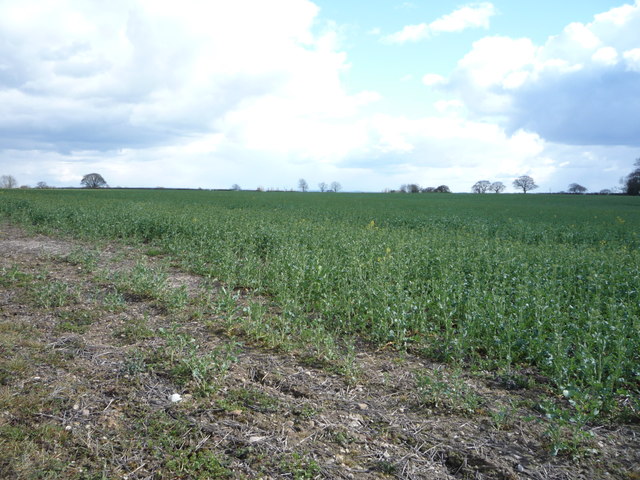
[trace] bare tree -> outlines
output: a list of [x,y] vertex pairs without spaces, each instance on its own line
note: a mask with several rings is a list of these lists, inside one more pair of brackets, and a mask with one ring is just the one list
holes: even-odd
[[96,189],[98,188],[107,187],[107,183],[101,175],[97,173],[93,173],[84,175],[81,181],[81,185],[82,185],[86,188]]
[[640,157],[633,163],[637,168],[628,175],[623,181],[625,193],[629,195],[640,195]]
[[335,181],[333,182],[332,182],[330,187],[331,191],[335,192],[339,192],[342,188],[341,184],[339,182]]
[[495,182],[494,182],[490,185],[489,190],[494,192],[498,194],[502,192],[506,189],[506,187],[502,182],[498,181],[497,181]]
[[434,192],[439,193],[451,193],[451,192],[450,188],[446,185],[441,185],[437,187],[436,187],[434,191]]
[[576,183],[571,183],[568,188],[568,192],[574,194],[584,194],[587,190],[587,188],[581,185]]
[[318,185],[320,192],[326,192],[328,188],[328,187],[327,183],[323,182],[320,182]]
[[409,184],[407,187],[408,192],[411,193],[419,193],[421,190],[419,185],[417,184]]
[[234,191],[240,191],[242,190],[239,184],[233,184],[231,188]]
[[408,191],[408,185],[406,184],[404,184],[400,186],[399,191],[402,193],[407,193]]
[[490,188],[492,183],[487,180],[482,180],[477,182],[472,186],[472,191],[475,193],[485,194]]
[[308,189],[308,184],[306,180],[302,178],[300,180],[299,178],[298,185],[299,189],[303,192],[306,192]]
[[49,187],[46,182],[42,181],[41,181],[36,184],[36,188],[41,189],[45,189],[49,188]]
[[17,180],[11,175],[2,175],[0,178],[0,188],[4,188],[8,189],[17,187]]
[[528,191],[538,188],[533,179],[533,178],[527,175],[524,175],[519,177],[513,181],[513,186],[516,188],[521,189],[525,195]]

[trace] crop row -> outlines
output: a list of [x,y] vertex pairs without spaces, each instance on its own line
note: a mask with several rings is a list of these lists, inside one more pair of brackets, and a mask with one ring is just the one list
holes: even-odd
[[592,410],[610,409],[621,395],[637,395],[640,382],[640,258],[638,247],[638,202],[627,206],[622,199],[566,199],[506,196],[488,200],[462,195],[447,200],[388,195],[315,195],[190,192],[76,192],[14,192],[0,195],[0,213],[22,223],[88,238],[124,239],[153,245],[180,261],[188,270],[269,296],[289,321],[323,328],[341,335],[356,335],[373,342],[411,348],[437,359],[468,362],[506,371],[532,365],[549,376],[560,389],[582,399]]

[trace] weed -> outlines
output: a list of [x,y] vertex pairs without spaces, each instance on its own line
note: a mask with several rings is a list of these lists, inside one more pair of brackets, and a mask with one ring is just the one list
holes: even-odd
[[258,390],[252,389],[233,389],[226,393],[224,401],[227,405],[232,405],[236,407],[241,407],[256,411],[263,413],[272,413],[278,411],[279,404],[278,400]]
[[123,294],[117,290],[115,291],[110,291],[105,294],[102,300],[102,304],[107,311],[113,313],[118,313],[124,311],[126,308],[127,303],[125,298]]
[[454,372],[447,375],[441,370],[435,370],[431,371],[416,372],[416,382],[420,403],[426,406],[468,413],[473,413],[481,406],[481,398],[467,385],[459,372]]
[[204,480],[223,479],[232,477],[232,471],[225,467],[219,458],[215,453],[208,450],[185,451],[179,450],[175,450],[170,456],[165,465],[168,471],[175,475],[182,477]]
[[308,459],[297,453],[293,453],[280,461],[279,465],[279,469],[285,474],[296,480],[309,480],[314,478],[320,474],[320,466],[313,460]]
[[27,273],[21,272],[17,265],[15,265],[8,269],[5,267],[0,268],[0,286],[5,287],[19,287],[23,288],[29,286],[30,283],[33,277],[32,275]]
[[130,271],[122,272],[117,272],[112,275],[112,280],[118,289],[147,299],[157,299],[162,298],[166,290],[166,284],[167,274],[160,268],[149,266],[139,261]]
[[164,296],[160,299],[162,303],[167,309],[170,313],[174,312],[180,312],[186,309],[190,301],[188,293],[186,287],[183,286],[178,288],[167,291]]
[[79,300],[79,295],[74,286],[65,282],[57,281],[50,281],[48,282],[36,283],[32,285],[31,290],[32,297],[36,306],[43,308],[50,308],[61,307],[75,303]]
[[[576,408],[575,402],[568,407],[546,397],[537,407],[545,415],[547,423],[545,434],[548,441],[548,448],[554,456],[568,456],[575,459],[589,455],[595,452],[591,446],[593,434],[587,428],[587,423],[591,416],[580,408]],[[571,392],[565,389],[563,393],[567,397],[571,397]]]
[[398,467],[397,465],[393,463],[386,460],[379,460],[374,467],[374,470],[381,472],[388,475],[394,475],[397,473]]
[[347,447],[348,445],[352,443],[356,440],[348,431],[341,430],[337,430],[333,432],[332,437],[333,441],[343,447]]
[[591,455],[597,452],[592,446],[592,434],[580,426],[560,420],[549,422],[545,433],[548,443],[548,447],[553,456],[566,456],[570,457],[574,460]]
[[63,332],[82,333],[86,332],[96,319],[96,315],[94,311],[81,309],[79,310],[63,311],[56,313],[60,320],[56,326],[57,330]]
[[[238,300],[239,296],[230,291],[225,288],[221,288],[216,297],[214,307],[216,312],[224,315],[231,318],[238,309]],[[257,308],[254,306],[254,310]]]
[[512,430],[514,422],[515,410],[512,406],[502,406],[497,410],[491,410],[489,414],[491,421],[492,426],[497,430],[505,431],[506,430]]
[[148,326],[148,320],[146,315],[141,318],[134,318],[130,320],[122,327],[114,331],[113,336],[121,340],[125,343],[131,344],[146,339],[153,337],[153,331]]
[[82,248],[77,248],[64,257],[64,260],[68,263],[72,265],[76,265],[84,267],[86,270],[91,271],[95,270],[98,260],[98,256],[97,252],[96,252]]
[[155,257],[163,255],[167,253],[162,248],[152,247],[147,249],[146,249],[144,253],[148,256],[151,257]]
[[175,326],[171,329],[160,328],[159,333],[167,340],[167,361],[170,375],[178,384],[185,386],[190,385],[195,393],[202,396],[208,396],[216,390],[219,382],[225,376],[232,364],[236,362],[239,343],[231,342],[203,351],[195,338],[183,333],[179,333]]
[[145,439],[138,448],[147,452],[148,457],[155,458],[161,464],[153,474],[161,478],[190,478],[202,480],[230,478],[233,473],[224,465],[224,461],[214,452],[202,447],[201,438],[192,429],[184,418],[175,418],[162,411],[140,411],[137,416],[132,418],[129,428],[135,433],[136,438]]
[[146,358],[144,354],[139,351],[135,351],[129,354],[123,363],[121,368],[121,372],[126,375],[134,376],[141,373],[147,371],[147,367]]
[[294,408],[293,413],[298,416],[305,419],[309,419],[315,417],[319,412],[318,410],[310,405],[305,403],[301,406]]

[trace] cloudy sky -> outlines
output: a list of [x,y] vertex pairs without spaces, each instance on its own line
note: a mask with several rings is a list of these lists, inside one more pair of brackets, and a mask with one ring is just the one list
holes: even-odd
[[294,188],[302,177],[315,189],[319,182],[339,181],[348,191],[379,191],[411,182],[426,186],[448,185],[455,191],[469,191],[475,180],[499,180],[508,185],[519,175],[531,174],[544,192],[564,190],[575,181],[594,191],[615,187],[640,155],[640,0],[500,0],[470,3],[446,1],[244,0],[221,2],[206,0],[85,0],[0,0],[0,174],[11,174],[23,185],[44,181],[53,186],[77,186],[85,173],[100,172],[112,186],[229,188],[233,183],[245,188]]

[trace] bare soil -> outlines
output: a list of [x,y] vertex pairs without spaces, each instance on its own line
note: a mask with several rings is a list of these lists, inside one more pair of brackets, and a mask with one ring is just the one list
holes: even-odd
[[[576,430],[547,418],[538,406],[544,401],[563,403],[534,371],[530,376],[536,380],[524,385],[490,372],[458,370],[410,354],[360,344],[353,360],[352,374],[346,375],[299,348],[270,348],[242,329],[229,328],[229,319],[201,304],[215,301],[221,285],[168,266],[167,291],[183,290],[189,298],[180,311],[148,296],[123,291],[117,309],[108,303],[118,289],[108,277],[115,272],[130,272],[139,262],[168,264],[166,259],[146,256],[136,248],[113,244],[87,245],[75,240],[37,235],[0,222],[0,440],[0,478],[106,478],[147,479],[169,478],[544,479],[640,479],[640,427],[632,424],[585,425]],[[205,394],[196,390],[196,363],[208,352],[230,352],[229,365],[214,371],[213,387]],[[89,251],[95,263],[80,260]],[[176,367],[189,366],[186,378]],[[173,393],[182,396],[179,402],[170,401]],[[175,345],[187,337],[192,344]],[[430,381],[420,384],[421,375]]]

